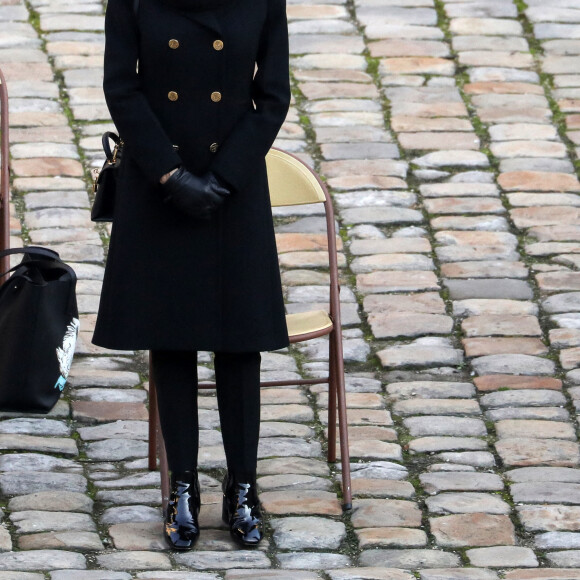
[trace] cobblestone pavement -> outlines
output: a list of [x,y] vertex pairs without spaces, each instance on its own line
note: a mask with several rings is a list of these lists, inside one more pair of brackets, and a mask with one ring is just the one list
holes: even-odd
[[[48,417],[3,415],[0,427],[0,483],[2,518],[0,533],[0,580],[273,579],[564,579],[580,578],[580,462],[576,417],[580,386],[580,185],[574,169],[580,143],[580,0],[335,0],[291,1],[288,7],[295,101],[277,144],[313,163],[332,187],[340,224],[342,289],[354,499],[353,512],[341,513],[338,467],[325,463],[325,389],[264,389],[259,474],[268,523],[267,541],[256,551],[236,550],[220,520],[219,481],[224,465],[215,399],[211,391],[201,393],[202,537],[194,553],[170,554],[162,543],[158,474],[146,471],[146,367],[143,353],[105,351],[90,345],[109,231],[89,222],[89,168],[101,165],[100,134],[111,127],[102,94],[103,6],[96,0],[0,0],[0,65],[6,74],[11,100],[13,195],[12,243],[47,244],[78,269],[82,333],[67,393]],[[323,302],[327,297],[321,214],[311,208],[277,212],[279,249],[289,311],[295,312]],[[327,367],[327,344],[321,340],[264,356],[264,377],[317,375]],[[210,356],[200,356],[200,377],[213,377]]]

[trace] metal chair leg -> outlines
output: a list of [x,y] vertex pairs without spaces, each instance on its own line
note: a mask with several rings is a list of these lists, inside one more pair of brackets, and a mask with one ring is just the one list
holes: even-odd
[[148,467],[151,472],[157,469],[157,457],[159,454],[159,464],[163,513],[165,514],[169,497],[169,482],[167,458],[164,440],[160,426],[159,413],[157,398],[156,387],[152,371],[151,356],[151,352],[149,355],[149,444]]
[[330,335],[329,346],[329,364],[328,397],[328,455],[327,459],[329,463],[335,463],[337,458],[336,453],[336,433],[337,411],[337,380],[336,349],[332,337],[335,331]]
[[169,474],[166,450],[162,433],[159,422],[159,415],[157,412],[156,421],[156,425],[158,429],[159,453],[159,458],[161,486],[162,504],[163,514],[165,515],[167,510],[167,506],[169,499]]
[[157,401],[157,396],[155,382],[153,376],[151,358],[151,353],[149,353],[149,421],[148,425],[149,433],[148,464],[148,468],[151,472],[157,469],[157,421],[156,419],[158,414]]
[[342,346],[342,340],[339,331],[331,334],[330,339],[336,342],[334,350],[335,362],[336,391],[338,407],[338,418],[340,442],[340,450],[342,470],[343,496],[343,510],[350,510],[352,507],[352,496],[350,466],[349,444],[348,439],[348,425],[346,403],[346,396],[343,353]]

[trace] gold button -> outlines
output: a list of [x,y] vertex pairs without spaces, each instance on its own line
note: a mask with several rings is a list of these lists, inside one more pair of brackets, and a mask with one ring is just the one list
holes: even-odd
[[177,101],[179,97],[178,93],[174,91],[171,91],[168,93],[168,97],[170,101]]
[[215,153],[217,152],[218,148],[218,143],[215,143],[215,142],[210,145],[210,152]]
[[221,93],[217,91],[215,91],[211,93],[211,99],[212,101],[217,103],[217,102],[221,101],[222,97]]
[[220,51],[224,48],[224,44],[222,40],[215,40],[213,43],[213,47],[216,51]]
[[173,39],[169,40],[168,44],[171,49],[177,49],[180,45],[179,41],[176,39]]

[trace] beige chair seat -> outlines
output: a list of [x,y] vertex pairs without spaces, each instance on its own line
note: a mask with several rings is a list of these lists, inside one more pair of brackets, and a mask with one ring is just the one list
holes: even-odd
[[328,314],[322,310],[318,310],[285,315],[288,329],[288,333],[291,340],[296,337],[307,334],[315,333],[328,334],[326,331],[330,332],[333,326],[333,323]]

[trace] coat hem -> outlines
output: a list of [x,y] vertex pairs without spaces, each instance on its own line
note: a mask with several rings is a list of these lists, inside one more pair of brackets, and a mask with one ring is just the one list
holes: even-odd
[[253,352],[264,352],[280,350],[289,346],[289,340],[277,342],[271,342],[263,344],[258,344],[253,347],[246,344],[240,344],[232,345],[224,344],[218,345],[205,343],[189,344],[183,344],[183,343],[172,345],[165,343],[160,344],[148,343],[124,342],[118,342],[96,339],[93,336],[92,344],[104,348],[111,350],[125,350],[129,351],[140,350],[154,350],[181,351],[185,350],[211,352],[228,352],[232,353]]

